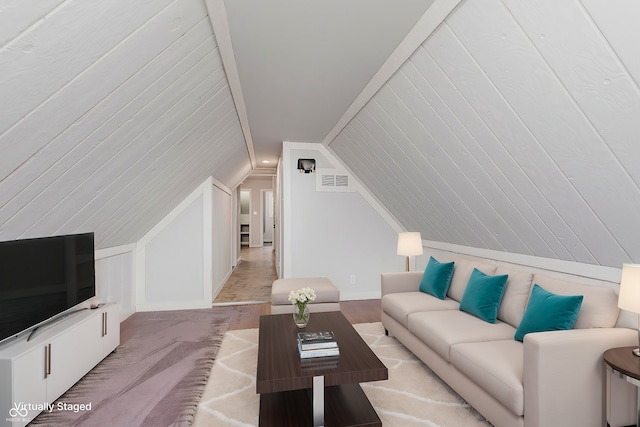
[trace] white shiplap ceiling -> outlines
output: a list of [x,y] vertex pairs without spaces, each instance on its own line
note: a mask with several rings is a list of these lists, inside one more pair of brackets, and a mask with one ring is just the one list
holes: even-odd
[[[384,0],[367,0],[314,2],[295,0],[225,2],[221,0],[106,0],[5,0],[0,3],[0,235],[1,240],[95,230],[97,248],[135,242],[210,175],[229,190],[236,186],[265,158],[276,164],[283,138],[317,142],[325,135],[431,2],[412,0],[399,8]],[[238,60],[228,76],[224,60]],[[219,47],[212,22],[223,43]]]
[[[135,242],[213,171],[221,182],[231,184],[249,171],[246,148],[205,6],[202,2],[187,0],[130,1],[14,1],[2,3],[0,63],[0,186],[0,237],[6,239],[95,230],[98,248]],[[223,169],[229,163],[237,165],[233,171]]]
[[469,0],[461,4],[368,103],[329,145],[408,229],[420,230],[425,239],[511,252],[616,267],[625,262],[640,261],[640,228],[635,225],[640,207],[640,143],[640,70],[636,46],[640,38],[640,3],[634,1],[602,2],[595,0],[571,1]]
[[265,159],[274,164],[278,159],[283,141],[321,142],[360,92],[429,7],[433,0],[404,0],[400,3],[386,0],[273,0],[258,2],[251,0],[234,0],[225,2],[231,39],[258,161]]
[[135,242],[210,175],[227,188],[235,188],[263,159],[277,161],[282,141],[324,142],[406,229],[421,231],[424,239],[614,267],[629,261],[640,262],[640,228],[634,223],[640,208],[640,143],[640,57],[636,51],[640,36],[640,3],[635,0],[604,1],[502,0],[451,0],[390,2],[386,0],[271,0],[267,2],[210,0],[3,0],[0,9],[0,239],[95,230],[99,248]]

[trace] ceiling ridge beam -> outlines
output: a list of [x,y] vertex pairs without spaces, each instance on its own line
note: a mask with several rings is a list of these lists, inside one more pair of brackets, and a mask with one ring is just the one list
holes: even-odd
[[[341,117],[321,143],[328,147],[342,130],[413,53],[447,17],[458,5],[463,0],[434,0],[433,4],[428,8],[420,19],[391,54]],[[215,0],[207,0],[208,3]]]
[[232,44],[229,25],[224,0],[206,0],[206,6],[209,13],[209,17],[216,39],[222,61],[236,109],[243,133],[252,168],[253,170],[257,167],[253,142],[250,130],[248,116],[241,85],[239,75]]

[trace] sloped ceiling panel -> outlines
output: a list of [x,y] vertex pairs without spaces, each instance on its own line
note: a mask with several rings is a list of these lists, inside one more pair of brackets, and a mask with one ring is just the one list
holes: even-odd
[[0,229],[0,240],[86,231],[96,231],[96,246],[100,248],[135,242],[210,175],[231,189],[251,170],[250,160],[204,2],[200,0],[78,1],[47,1],[10,2],[2,12],[13,16],[11,25],[0,27],[0,100]]
[[559,2],[551,0],[464,1],[329,145],[408,230],[421,231],[424,239],[523,254],[616,267],[625,262],[640,261],[640,227],[636,226],[640,205],[639,137],[640,133],[640,65],[636,43],[640,38],[640,4],[634,1],[606,2],[587,0],[580,2]]
[[257,157],[277,163],[277,157],[270,157],[282,150],[281,141],[319,142],[324,138],[350,104],[418,20],[431,5],[434,0],[404,0],[400,2],[385,0],[226,0],[225,4],[231,36]]

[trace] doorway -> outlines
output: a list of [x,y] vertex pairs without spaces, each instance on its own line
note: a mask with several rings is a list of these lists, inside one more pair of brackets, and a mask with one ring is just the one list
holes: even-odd
[[240,190],[240,219],[239,223],[240,231],[240,245],[249,247],[250,243],[250,223],[251,201],[251,190]]
[[274,209],[273,190],[261,190],[262,232],[262,238],[263,246],[269,246],[273,245],[274,227]]

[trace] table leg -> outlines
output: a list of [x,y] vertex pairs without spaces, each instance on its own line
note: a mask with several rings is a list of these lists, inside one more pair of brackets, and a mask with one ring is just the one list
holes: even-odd
[[636,425],[640,427],[640,380],[636,379],[624,374],[620,373],[620,375],[624,378],[630,383],[636,386],[636,391],[637,395],[636,400],[636,419],[637,423]]
[[313,388],[312,392],[313,402],[313,427],[324,427],[324,392],[324,376],[313,376]]

